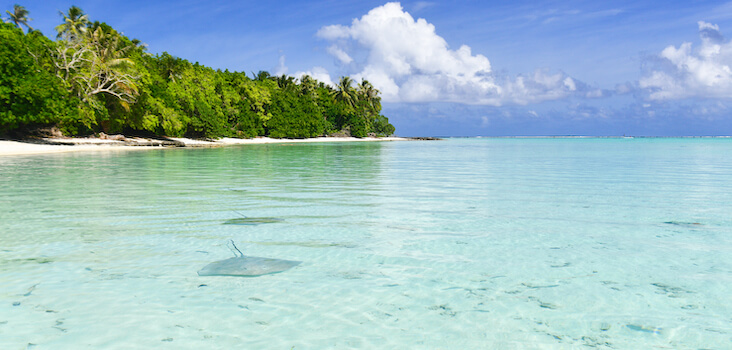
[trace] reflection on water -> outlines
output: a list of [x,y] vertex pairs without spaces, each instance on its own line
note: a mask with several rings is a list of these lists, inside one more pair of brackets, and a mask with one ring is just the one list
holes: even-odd
[[[150,150],[143,152],[77,153],[0,158],[0,348],[96,348],[113,346],[147,348],[326,348],[561,348],[586,346],[600,348],[723,348],[731,341],[732,307],[729,303],[732,247],[732,144],[729,140],[661,139],[461,139],[435,142],[293,144],[197,149]],[[225,242],[234,239],[245,255],[303,262],[294,269],[251,279],[196,275],[203,265],[232,258]]]
[[[108,236],[141,235],[161,232],[182,225],[185,230],[190,222],[213,224],[213,216],[220,223],[233,218],[259,216],[286,207],[294,208],[321,202],[338,202],[342,198],[334,198],[333,192],[345,197],[358,197],[374,185],[378,176],[381,143],[355,143],[357,144],[264,145],[210,149],[178,150],[153,150],[145,152],[47,155],[31,157],[8,157],[1,172],[2,206],[8,210],[0,213],[0,228],[10,233],[3,239],[6,246],[37,239],[56,240],[81,238],[91,240],[103,239]],[[43,227],[43,232],[31,232],[38,227]]]

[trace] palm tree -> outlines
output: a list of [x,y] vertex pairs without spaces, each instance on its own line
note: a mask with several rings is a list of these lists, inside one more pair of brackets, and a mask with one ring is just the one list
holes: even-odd
[[71,6],[66,14],[60,11],[60,15],[64,18],[64,22],[56,27],[55,28],[58,33],[57,38],[62,38],[62,37],[68,41],[73,42],[77,41],[81,38],[83,34],[87,32],[87,28],[90,23],[88,16],[78,6]]
[[159,64],[159,66],[165,76],[172,82],[174,82],[181,77],[181,75],[183,68],[183,60],[179,58],[173,56],[166,52],[161,53],[156,60]]
[[310,96],[314,98],[317,96],[315,91],[317,87],[317,81],[308,75],[303,75],[300,79],[300,91],[301,95],[306,96]]
[[21,24],[27,27],[29,32],[34,29],[28,25],[28,21],[33,20],[27,17],[29,13],[24,7],[15,3],[12,14],[9,10],[5,12],[10,16],[7,20],[8,23],[13,23],[19,28],[21,28]]
[[279,88],[284,90],[288,90],[295,86],[295,78],[291,76],[287,76],[286,74],[282,74],[281,76],[274,77],[275,81],[276,81]]
[[260,71],[256,74],[253,73],[255,82],[256,81],[264,81],[272,78],[272,77],[269,72],[265,71]]
[[354,108],[358,100],[358,96],[352,86],[354,82],[349,76],[345,76],[340,78],[340,80],[334,92],[334,96],[336,100],[343,103],[350,108]]
[[371,83],[364,79],[358,87],[358,91],[361,99],[366,102],[366,103],[371,110],[377,114],[378,114],[381,109],[381,99],[382,98],[378,97],[379,92]]

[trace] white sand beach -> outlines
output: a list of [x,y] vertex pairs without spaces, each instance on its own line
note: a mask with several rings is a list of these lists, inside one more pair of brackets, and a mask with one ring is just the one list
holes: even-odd
[[213,141],[196,140],[185,138],[169,138],[169,141],[139,138],[124,138],[120,139],[98,138],[51,138],[35,141],[10,141],[0,140],[0,156],[26,155],[71,152],[88,151],[144,150],[149,149],[159,149],[165,147],[217,147],[233,145],[286,143],[325,142],[362,142],[385,141],[400,141],[409,140],[408,138],[394,137],[370,138],[338,137],[324,137],[304,139],[276,139],[264,137],[249,139],[225,138]]

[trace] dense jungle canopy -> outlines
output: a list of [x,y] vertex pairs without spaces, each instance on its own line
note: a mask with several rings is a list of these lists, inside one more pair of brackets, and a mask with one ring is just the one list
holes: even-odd
[[7,14],[6,23],[0,23],[0,134],[22,134],[42,128],[57,127],[66,135],[88,135],[100,132],[142,134],[204,138],[267,136],[277,138],[309,138],[337,133],[358,137],[391,135],[396,130],[381,113],[380,93],[367,80],[357,83],[348,77],[342,77],[335,88],[309,77],[273,76],[263,70],[250,78],[246,73],[217,70],[164,53],[154,55],[149,53],[141,41],[129,38],[103,22],[92,22],[80,8],[73,6],[65,13],[61,13],[55,42],[29,26],[28,11],[16,4]]

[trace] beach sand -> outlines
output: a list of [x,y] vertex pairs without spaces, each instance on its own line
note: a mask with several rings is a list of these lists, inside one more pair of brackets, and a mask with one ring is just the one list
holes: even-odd
[[0,140],[0,156],[26,155],[86,151],[105,151],[128,150],[158,149],[166,147],[217,147],[233,145],[287,143],[324,142],[357,142],[380,141],[402,141],[410,139],[397,137],[369,138],[337,137],[324,137],[304,139],[276,139],[264,137],[249,139],[224,138],[213,141],[196,140],[185,138],[170,138],[166,141],[138,138],[124,138],[124,140],[93,138],[51,138],[34,141],[10,141]]

